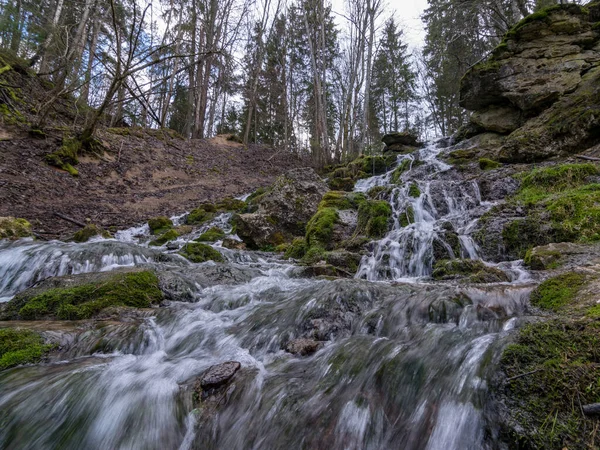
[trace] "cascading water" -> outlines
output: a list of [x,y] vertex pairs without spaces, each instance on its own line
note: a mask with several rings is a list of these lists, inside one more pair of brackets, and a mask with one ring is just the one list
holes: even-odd
[[[194,302],[173,301],[128,323],[95,323],[80,329],[77,323],[57,323],[47,335],[62,336],[64,350],[49,363],[0,371],[0,448],[23,449],[393,449],[498,449],[492,424],[486,420],[487,382],[493,373],[503,345],[525,310],[530,287],[525,283],[503,283],[475,286],[428,282],[435,248],[450,255],[477,258],[477,249],[470,236],[474,221],[490,206],[482,202],[475,182],[463,181],[436,157],[442,148],[430,145],[416,157],[405,156],[408,168],[401,176],[402,185],[391,185],[393,172],[363,181],[356,188],[363,191],[377,185],[389,188],[394,220],[392,230],[374,246],[372,257],[365,257],[355,279],[305,279],[294,264],[258,253],[219,249],[227,259],[227,264],[191,264],[164,248],[150,249],[135,236],[146,232],[141,228],[119,235],[121,240],[105,240],[84,244],[21,241],[0,244],[0,296],[5,300],[41,279],[62,274],[116,269],[121,266],[143,265],[186,281]],[[190,384],[211,365],[233,360],[242,363],[226,400],[211,414],[201,408],[192,410],[188,393]],[[312,337],[324,343],[312,357],[296,357],[282,350],[288,341],[301,337]],[[207,271],[223,269],[229,278],[222,282],[204,282]],[[447,242],[450,227],[458,237],[457,242]]]

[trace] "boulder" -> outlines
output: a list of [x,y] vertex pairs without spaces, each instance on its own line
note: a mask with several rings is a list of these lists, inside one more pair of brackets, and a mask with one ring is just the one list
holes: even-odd
[[200,377],[199,382],[203,390],[215,389],[227,383],[241,367],[240,363],[236,361],[229,361],[209,367],[205,373]]
[[[585,7],[572,4],[554,6],[540,11],[524,19],[507,33],[502,43],[492,53],[491,57],[471,68],[460,82],[460,105],[473,112],[471,132],[480,129],[509,135],[497,154],[497,159],[506,163],[536,162],[552,157],[581,151],[600,142],[600,30],[596,25],[599,7],[596,2]],[[462,130],[461,139],[472,134]]]
[[234,219],[238,236],[252,249],[257,249],[268,246],[275,246],[290,240],[295,236],[303,235],[305,225],[316,212],[323,196],[328,190],[326,183],[310,168],[302,168],[289,171],[277,179],[273,186],[256,201],[256,212],[247,214],[238,214]]
[[322,343],[313,339],[300,338],[289,341],[286,346],[286,351],[292,354],[302,356],[306,356],[315,353],[322,345]]
[[421,147],[422,145],[415,136],[410,133],[406,132],[393,132],[395,133],[390,133],[383,136],[382,141],[386,146],[390,147],[396,145],[414,147]]
[[507,134],[517,129],[521,123],[521,111],[513,107],[501,106],[491,106],[483,110],[474,112],[472,115],[470,120],[477,126],[485,130],[502,134]]
[[11,239],[17,239],[32,236],[31,225],[27,220],[19,218],[9,217],[0,217],[0,239],[6,238]]

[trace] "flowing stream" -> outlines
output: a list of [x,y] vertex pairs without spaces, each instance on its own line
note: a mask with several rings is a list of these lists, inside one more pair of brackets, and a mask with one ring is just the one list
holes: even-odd
[[[489,413],[489,384],[504,345],[525,312],[531,287],[527,274],[517,262],[500,266],[514,280],[510,283],[474,285],[430,281],[435,251],[454,257],[479,258],[478,250],[470,234],[478,218],[493,205],[482,202],[476,182],[464,180],[438,157],[443,145],[433,144],[414,155],[399,157],[399,164],[409,164],[397,186],[390,183],[394,172],[358,182],[356,190],[365,191],[374,186],[384,186],[393,209],[393,226],[387,236],[373,244],[372,254],[363,258],[355,279],[306,279],[301,268],[268,254],[228,250],[216,245],[228,263],[191,264],[169,249],[147,247],[144,226],[118,233],[116,239],[95,241],[82,244],[32,241],[0,242],[0,301],[8,301],[15,293],[47,277],[146,265],[185,286],[185,298],[172,295],[167,306],[146,312],[133,321],[84,324],[59,322],[39,324],[39,329],[63,342],[64,351],[46,364],[18,367],[0,372],[0,448],[21,449],[500,449]],[[233,360],[242,363],[224,402],[208,412],[191,406],[191,385],[209,366]],[[310,335],[325,343],[313,356],[297,357],[283,351],[289,340]],[[208,272],[221,276],[224,282],[207,282]],[[216,219],[226,226],[228,215]]]

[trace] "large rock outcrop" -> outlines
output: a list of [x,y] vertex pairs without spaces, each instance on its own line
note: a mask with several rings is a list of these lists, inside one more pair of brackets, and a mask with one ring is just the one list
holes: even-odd
[[502,162],[533,162],[584,150],[600,142],[600,29],[598,22],[600,15],[600,2],[593,2],[584,7],[572,4],[553,6],[525,18],[510,31],[488,59],[474,66],[464,77],[461,83],[461,106],[474,112],[471,119],[472,126],[478,130],[508,135],[496,155]]
[[278,245],[290,240],[295,236],[304,235],[306,224],[315,213],[323,196],[328,190],[326,183],[310,168],[302,168],[289,171],[277,179],[273,185],[267,192],[256,198],[253,202],[257,212],[236,215],[235,222],[237,233],[249,247],[254,249]]

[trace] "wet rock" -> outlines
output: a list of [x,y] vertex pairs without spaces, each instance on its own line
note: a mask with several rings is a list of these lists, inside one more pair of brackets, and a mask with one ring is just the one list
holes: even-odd
[[32,236],[31,225],[27,220],[19,218],[9,217],[0,217],[0,239],[8,238],[9,239],[17,239]]
[[242,241],[234,239],[229,238],[225,238],[222,242],[222,246],[225,248],[236,250],[245,250],[246,248],[246,244]]
[[289,341],[286,345],[286,351],[293,354],[302,356],[306,356],[315,353],[323,344],[313,339],[300,338]]
[[525,256],[524,261],[527,266],[534,270],[547,270],[556,269],[567,270],[579,267],[592,266],[600,264],[600,245],[596,244],[585,244],[565,243],[552,243],[530,249]]
[[471,283],[486,283],[505,282],[510,281],[508,275],[501,270],[494,267],[487,266],[482,262],[478,260],[462,259],[454,259],[452,260],[443,260],[439,261],[435,264],[432,276],[435,280],[448,280],[464,278]]
[[248,214],[238,214],[234,219],[238,236],[252,249],[258,249],[268,246],[276,246],[290,240],[295,236],[304,235],[304,226],[316,212],[320,201],[329,188],[313,170],[309,168],[291,170],[279,178],[272,187],[256,201],[257,212]]
[[204,390],[208,390],[217,388],[223,385],[229,381],[241,367],[241,363],[234,361],[229,361],[211,366],[199,379],[199,385]]
[[409,133],[405,132],[396,132],[394,133],[390,133],[383,136],[382,141],[388,147],[396,145],[414,147],[419,147],[423,145],[418,141],[417,137]]

